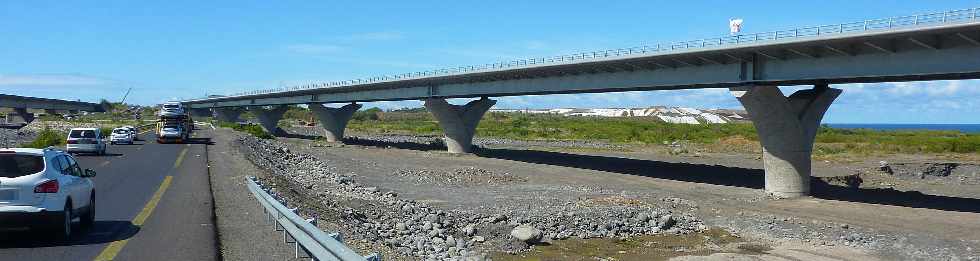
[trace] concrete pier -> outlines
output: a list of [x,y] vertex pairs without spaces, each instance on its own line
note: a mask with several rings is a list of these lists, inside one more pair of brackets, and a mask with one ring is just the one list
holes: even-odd
[[814,139],[822,118],[829,107],[843,90],[830,88],[823,83],[811,89],[798,91],[786,98],[777,86],[755,86],[731,88],[731,92],[741,103],[748,113],[756,129],[763,148],[763,156],[765,172],[765,191],[772,196],[780,198],[788,198],[808,195],[810,191],[811,157]]
[[276,105],[274,106],[270,106],[250,107],[249,111],[253,112],[259,121],[260,125],[269,133],[276,136],[281,136],[286,133],[278,127],[278,123],[282,118],[288,107],[285,105]]
[[26,108],[13,108],[12,107],[13,111],[7,114],[7,123],[13,124],[18,123],[30,124],[35,118],[35,114],[28,112]]
[[362,105],[354,103],[347,104],[339,108],[324,107],[322,103],[312,103],[308,105],[311,111],[316,117],[325,131],[324,136],[328,142],[339,142],[343,141],[345,129],[349,121],[355,112],[360,109]]
[[240,121],[240,116],[245,110],[241,107],[224,107],[222,108],[214,108],[216,118],[220,121],[236,123]]
[[467,153],[472,151],[472,139],[475,133],[476,128],[483,115],[497,102],[484,97],[480,99],[472,101],[463,106],[450,104],[444,99],[426,99],[424,105],[429,112],[432,113],[445,133],[445,141],[447,148],[450,153]]

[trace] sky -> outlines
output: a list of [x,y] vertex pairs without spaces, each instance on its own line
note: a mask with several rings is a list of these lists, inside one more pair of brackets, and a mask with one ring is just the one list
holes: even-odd
[[[148,105],[175,100],[324,81],[333,81],[597,50],[637,46],[644,44],[724,36],[728,33],[728,19],[735,17],[744,19],[743,32],[749,33],[975,7],[980,7],[980,1],[889,1],[885,0],[813,1],[518,1],[246,1],[50,1],[0,1],[0,93],[88,101],[120,101],[129,87],[133,89],[125,102]],[[828,123],[980,123],[980,80],[834,85],[845,90],[823,120]],[[741,108],[736,99],[724,89],[691,90],[509,97],[499,97],[496,108],[623,107],[645,107],[659,105],[705,108]],[[399,108],[421,106],[418,101],[368,103],[365,107]],[[787,96],[797,88],[785,87]]]

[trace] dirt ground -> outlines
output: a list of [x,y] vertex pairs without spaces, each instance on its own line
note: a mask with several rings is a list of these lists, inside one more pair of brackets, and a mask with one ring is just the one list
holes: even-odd
[[[852,159],[846,162],[814,161],[814,196],[787,200],[770,200],[763,195],[762,160],[752,153],[676,153],[656,148],[608,149],[585,143],[578,145],[497,141],[483,144],[474,154],[454,155],[444,153],[438,146],[417,141],[407,142],[394,138],[352,134],[362,139],[347,140],[348,145],[323,143],[303,130],[290,129],[291,136],[277,139],[289,145],[291,151],[309,154],[358,181],[440,209],[492,213],[507,213],[515,209],[533,210],[550,206],[576,206],[593,204],[664,205],[696,215],[709,227],[721,229],[739,240],[730,242],[703,233],[704,240],[675,240],[695,243],[662,248],[682,254],[629,256],[641,249],[657,249],[655,244],[664,240],[638,240],[636,244],[615,243],[604,249],[601,239],[589,239],[577,243],[575,237],[551,242],[517,254],[494,253],[494,260],[646,260],[672,257],[686,260],[715,259],[885,260],[934,259],[980,260],[980,200],[979,171],[973,158],[960,159],[945,156],[893,155],[878,158]],[[624,248],[616,251],[589,251],[577,254],[564,249],[594,248],[601,250]],[[861,185],[842,179],[826,178],[847,176],[860,177]],[[890,171],[881,170],[881,161],[887,161]],[[569,248],[570,244],[585,244]]]

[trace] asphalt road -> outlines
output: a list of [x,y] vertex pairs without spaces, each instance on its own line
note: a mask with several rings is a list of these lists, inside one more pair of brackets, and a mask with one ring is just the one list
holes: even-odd
[[96,170],[96,219],[94,227],[88,230],[81,230],[76,219],[76,234],[68,241],[53,241],[42,235],[29,231],[0,231],[0,260],[219,260],[214,222],[213,202],[208,175],[206,144],[210,139],[194,139],[191,144],[157,144],[150,135],[143,134],[141,140],[134,145],[111,145],[106,156],[78,156],[81,167]]

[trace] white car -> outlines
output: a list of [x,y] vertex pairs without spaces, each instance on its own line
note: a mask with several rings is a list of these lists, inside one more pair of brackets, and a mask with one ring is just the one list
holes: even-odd
[[133,140],[136,141],[140,140],[138,134],[139,136],[139,132],[137,128],[133,126],[129,125],[128,125],[121,127],[129,130],[133,136]]
[[83,170],[72,156],[65,152],[54,148],[42,149],[16,148],[12,149],[0,149],[0,221],[0,228],[28,228],[34,230],[38,229],[54,232],[50,235],[60,239],[68,239],[72,233],[72,221],[78,217],[83,228],[88,228],[94,223],[95,213],[95,185],[92,179],[97,174],[89,169]]
[[135,135],[132,131],[123,127],[113,129],[112,133],[110,136],[110,144],[119,144],[123,143],[128,144],[133,144]]
[[100,129],[96,128],[74,128],[69,131],[66,148],[67,152],[72,153],[92,153],[100,155],[105,154],[107,145],[105,143]]

